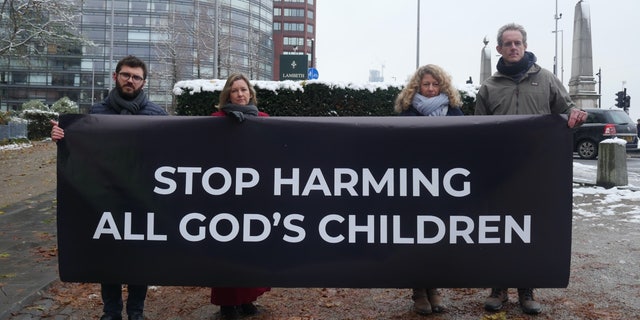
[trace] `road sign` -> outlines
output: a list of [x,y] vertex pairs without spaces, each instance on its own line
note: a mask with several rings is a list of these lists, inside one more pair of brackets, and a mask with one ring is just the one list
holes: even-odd
[[318,70],[315,68],[309,68],[308,71],[308,78],[309,80],[318,79],[319,75]]
[[307,79],[308,75],[303,71],[308,68],[308,55],[280,55],[280,76],[279,80],[287,80],[302,81]]

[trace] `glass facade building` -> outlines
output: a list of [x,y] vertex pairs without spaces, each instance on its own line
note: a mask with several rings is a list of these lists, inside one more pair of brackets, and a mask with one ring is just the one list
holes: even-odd
[[114,85],[111,76],[119,59],[127,55],[135,55],[147,63],[148,76],[145,88],[150,100],[170,110],[173,99],[171,91],[177,81],[192,79],[226,78],[230,73],[241,72],[255,80],[271,80],[273,75],[273,43],[272,38],[273,16],[273,0],[77,0],[81,13],[78,18],[79,29],[83,36],[95,44],[78,47],[62,44],[48,45],[44,54],[25,57],[0,57],[0,110],[16,109],[23,103],[30,100],[40,100],[49,105],[66,96],[79,104],[81,111],[86,112],[92,104],[103,99]]

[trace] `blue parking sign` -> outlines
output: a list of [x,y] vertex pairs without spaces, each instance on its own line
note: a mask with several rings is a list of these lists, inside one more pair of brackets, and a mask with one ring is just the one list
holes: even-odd
[[318,79],[319,75],[318,70],[315,68],[309,68],[308,71],[308,80]]

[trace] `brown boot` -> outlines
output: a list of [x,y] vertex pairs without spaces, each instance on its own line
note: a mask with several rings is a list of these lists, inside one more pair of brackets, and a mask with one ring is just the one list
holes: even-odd
[[427,296],[429,301],[430,302],[432,311],[436,313],[439,313],[444,311],[445,307],[444,303],[442,301],[442,297],[439,292],[440,291],[436,288],[432,288],[434,289],[426,289]]
[[497,311],[501,309],[504,302],[508,301],[508,288],[492,288],[490,296],[485,300],[484,308],[488,311]]
[[412,298],[414,301],[413,309],[417,314],[424,315],[428,315],[432,313],[432,308],[430,303],[428,299],[426,289],[422,288],[414,288]]
[[533,288],[518,288],[519,300],[520,305],[523,312],[527,314],[531,314],[533,315],[541,313],[541,304],[534,300],[533,292]]

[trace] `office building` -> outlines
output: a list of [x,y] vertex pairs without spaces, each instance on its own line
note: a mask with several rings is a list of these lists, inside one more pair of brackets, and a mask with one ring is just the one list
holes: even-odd
[[93,103],[102,100],[114,85],[111,75],[118,60],[129,54],[137,56],[147,63],[149,73],[145,90],[151,100],[170,110],[173,99],[171,91],[176,81],[200,78],[226,78],[231,72],[242,72],[252,79],[269,80],[273,74],[272,56],[273,0],[78,0],[78,30],[95,45],[78,47],[62,44],[50,44],[43,54],[24,57],[0,57],[0,110],[16,109],[24,102],[36,99],[50,105],[65,96],[78,103],[82,112],[86,112]]
[[273,35],[274,53],[273,57],[274,73],[274,80],[279,80],[280,60],[280,55],[291,55],[304,54],[308,55],[308,67],[316,67],[315,43],[316,21],[316,0],[273,0]]

